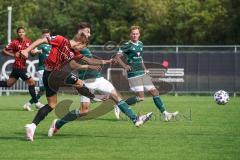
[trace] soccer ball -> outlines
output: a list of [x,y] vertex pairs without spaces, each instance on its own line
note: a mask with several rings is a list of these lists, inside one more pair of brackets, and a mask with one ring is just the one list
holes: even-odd
[[229,99],[229,95],[226,91],[222,90],[218,90],[220,91],[215,92],[214,97],[215,102],[220,105],[224,105],[228,103]]

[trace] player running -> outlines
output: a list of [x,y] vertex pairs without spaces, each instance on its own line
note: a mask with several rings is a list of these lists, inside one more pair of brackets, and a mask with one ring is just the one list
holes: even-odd
[[[18,38],[17,38],[13,40],[3,49],[3,53],[8,56],[14,57],[15,59],[15,61],[12,68],[12,71],[7,81],[0,81],[0,87],[12,87],[17,81],[20,78],[28,84],[28,89],[30,94],[32,98],[32,102],[35,103],[36,107],[38,108],[42,107],[42,104],[39,102],[38,101],[35,90],[35,82],[26,69],[26,58],[23,58],[19,56],[19,51],[25,49],[30,46],[32,42],[25,36],[26,33],[24,28],[23,27],[19,27],[18,29],[17,27],[17,32]],[[23,109],[29,111],[32,109],[29,107],[24,105]],[[30,50],[28,51],[33,53],[36,51],[32,50]]]
[[[121,110],[121,111],[129,117],[135,125],[136,126],[138,127],[144,123],[151,118],[152,114],[152,112],[149,113],[145,115],[139,116],[138,116],[129,108],[128,104],[124,101],[123,100],[111,83],[103,77],[103,76],[100,72],[93,70],[83,70],[79,71],[79,79],[85,80],[84,81],[85,85],[90,89],[94,91],[98,91],[103,94],[107,95],[110,99],[112,99]],[[83,115],[85,116],[88,111],[89,111],[90,105],[90,100],[89,98],[85,96],[81,96],[80,99],[81,104],[80,109],[74,110],[65,115],[62,119],[58,120],[57,119],[53,120],[52,124],[50,127],[48,134],[49,137],[52,137],[63,125],[67,123],[75,120]],[[89,38],[90,36],[90,26],[87,22],[84,22],[80,23],[78,32],[79,34],[83,34],[87,37]],[[81,54],[85,56],[85,57],[92,58],[93,56],[89,49],[85,48],[81,50]]]
[[[48,56],[51,50],[51,45],[47,44],[41,44],[41,45],[37,47],[38,56],[39,64],[38,62],[37,76],[39,80],[39,91],[37,95],[37,96],[38,101],[43,94],[45,90],[43,82],[43,77],[44,67],[45,69],[44,65],[44,61]],[[42,38],[46,37],[50,37],[50,31],[47,29],[43,29],[42,32]],[[29,100],[24,106],[24,108],[29,108],[27,109],[31,110],[31,107],[33,103],[33,99]],[[40,106],[42,107],[45,105]]]
[[[140,40],[139,42],[140,32],[140,27],[138,26],[132,26],[130,29],[130,41],[126,42],[119,50],[116,56],[116,60],[127,72],[129,85],[131,90],[136,93],[137,96],[127,99],[126,102],[130,105],[131,105],[144,100],[144,91],[146,91],[152,95],[154,103],[163,115],[165,121],[169,121],[170,119],[178,114],[178,112],[171,113],[166,111],[163,103],[161,99],[160,100],[159,92],[155,87],[152,82],[151,77],[147,74],[147,70],[144,64],[143,57],[143,44]],[[120,111],[118,106],[115,106],[115,109],[114,109],[117,120],[119,117]],[[121,57],[125,57],[127,61],[127,65],[122,61]]]

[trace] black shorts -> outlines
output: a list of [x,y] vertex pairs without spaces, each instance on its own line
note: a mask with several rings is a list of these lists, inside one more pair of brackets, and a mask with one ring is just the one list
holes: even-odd
[[12,78],[14,78],[18,80],[20,78],[24,81],[25,81],[31,78],[31,76],[27,71],[26,69],[21,69],[13,68],[13,69],[9,77]]
[[46,97],[50,97],[56,94],[57,94],[58,91],[60,87],[72,86],[74,84],[78,81],[78,77],[72,73],[60,71],[49,71],[45,70],[43,76],[43,80],[44,86],[46,90]]

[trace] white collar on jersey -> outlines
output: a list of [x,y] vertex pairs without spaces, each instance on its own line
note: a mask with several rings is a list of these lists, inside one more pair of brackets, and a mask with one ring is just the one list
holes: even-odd
[[129,42],[133,44],[138,46],[140,41],[138,41],[135,43],[130,40]]

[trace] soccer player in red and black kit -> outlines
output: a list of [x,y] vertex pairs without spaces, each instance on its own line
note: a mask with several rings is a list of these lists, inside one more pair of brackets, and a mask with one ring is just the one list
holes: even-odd
[[[17,27],[17,32],[18,38],[17,38],[13,40],[3,49],[3,53],[6,55],[13,57],[15,57],[15,61],[12,68],[12,71],[7,81],[0,81],[0,87],[10,87],[14,85],[17,81],[20,78],[27,83],[29,87],[28,88],[33,101],[36,105],[36,107],[40,108],[43,106],[38,100],[36,96],[35,87],[35,82],[26,69],[26,58],[20,57],[19,55],[19,51],[25,49],[30,46],[32,42],[26,37],[25,36],[25,30],[23,27],[19,27],[18,29]],[[29,111],[32,109],[24,107],[24,109]],[[31,50],[32,53],[35,53],[33,52],[35,51]]]
[[[100,64],[108,64],[112,62],[112,60],[100,60],[92,58],[88,58],[81,55],[79,51],[85,47],[88,42],[87,38],[83,35],[76,34],[74,40],[69,40],[62,36],[54,36],[41,38],[32,43],[27,49],[20,51],[20,55],[27,58],[29,52],[39,45],[43,43],[47,43],[53,46],[47,59],[45,61],[45,68],[43,76],[43,80],[46,91],[46,95],[48,103],[43,107],[39,110],[32,122],[33,123],[25,125],[26,131],[26,139],[32,141],[36,127],[48,114],[50,112],[56,107],[57,103],[57,92],[59,87],[61,87],[61,84],[56,84],[55,80],[57,81],[61,79],[68,84],[72,84],[80,94],[90,98],[90,99],[94,99],[95,95],[90,92],[88,88],[84,85],[83,81],[69,71],[70,76],[65,77],[61,77],[61,72],[65,72],[67,71],[62,71],[64,66],[68,63],[72,70],[84,70],[82,69],[88,70],[90,69],[95,70],[99,70],[101,66],[94,66]],[[89,64],[94,64],[92,65],[82,65],[76,62],[80,60],[86,61]],[[57,78],[51,78],[55,76]]]

